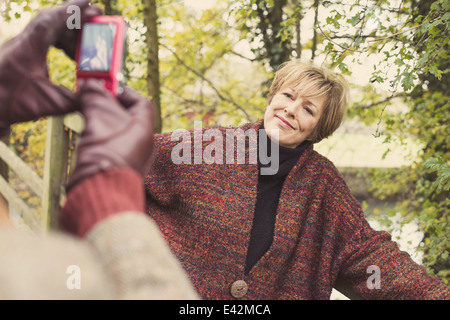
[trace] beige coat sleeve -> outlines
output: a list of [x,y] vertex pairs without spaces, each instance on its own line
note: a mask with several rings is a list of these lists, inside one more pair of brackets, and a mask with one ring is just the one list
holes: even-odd
[[114,291],[119,299],[180,299],[187,300],[199,298],[186,274],[163,238],[157,225],[147,216],[141,213],[127,212],[107,219],[93,228],[86,238],[88,242],[94,249],[102,265],[104,270],[114,287]]
[[80,240],[61,233],[52,233],[46,236],[40,236],[7,227],[0,227],[0,300],[25,299],[29,300],[74,299],[197,299],[198,296],[182,268],[171,252],[153,221],[142,213],[129,212],[113,216],[98,224],[88,234],[85,240]]
[[114,297],[111,282],[107,277],[91,247],[83,241],[58,233],[52,233],[45,236],[38,235],[9,226],[0,228],[0,300],[13,300],[17,299],[32,300],[50,300],[59,299],[63,300],[76,299],[110,299]]

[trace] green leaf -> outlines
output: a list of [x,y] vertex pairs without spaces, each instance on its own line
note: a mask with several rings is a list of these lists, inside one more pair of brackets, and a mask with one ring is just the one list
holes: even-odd
[[409,91],[414,85],[414,80],[417,79],[416,75],[412,73],[406,71],[402,73],[403,78],[402,82],[402,86],[405,91]]
[[425,52],[422,56],[417,62],[417,67],[420,68],[424,67],[426,64],[429,58],[430,52]]
[[403,59],[399,58],[397,58],[394,63],[398,66],[403,66],[404,64]]
[[437,178],[434,184],[437,188],[446,190],[446,191],[450,190],[450,167],[444,162],[443,158],[439,155],[437,155],[436,158],[432,157],[428,159],[423,163],[424,167],[428,168],[428,169],[437,173]]
[[340,63],[338,66],[338,67],[343,74],[348,74],[349,72],[347,64],[343,63]]
[[435,76],[438,80],[441,80],[442,79],[442,75],[443,71],[438,69],[435,65],[433,65],[429,68],[429,72]]
[[353,27],[357,25],[359,22],[361,18],[360,19],[361,13],[359,13],[357,14],[350,19],[347,20],[347,22],[351,24]]
[[450,12],[448,12],[444,14],[442,18],[443,19],[441,20],[446,22],[450,20]]

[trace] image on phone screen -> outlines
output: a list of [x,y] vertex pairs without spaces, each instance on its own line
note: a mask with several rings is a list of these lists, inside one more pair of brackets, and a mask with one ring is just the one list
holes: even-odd
[[82,71],[109,71],[111,66],[111,62],[115,35],[116,31],[116,25],[113,23],[106,23],[102,24],[96,23],[86,23],[83,29],[81,48],[79,69]]

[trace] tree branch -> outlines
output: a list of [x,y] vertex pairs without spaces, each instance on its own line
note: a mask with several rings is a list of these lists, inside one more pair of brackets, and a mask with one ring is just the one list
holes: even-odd
[[257,61],[258,60],[254,58],[250,58],[245,56],[244,55],[237,52],[233,50],[230,50],[229,53],[230,53],[248,61],[253,62]]
[[317,23],[317,26],[320,31],[322,34],[324,36],[332,43],[335,45],[336,45],[345,50],[347,50],[353,52],[362,53],[368,50],[361,51],[363,50],[361,50],[351,49],[351,48],[343,46],[336,42],[331,39],[322,29],[319,23]]
[[396,94],[391,95],[383,100],[378,101],[373,103],[369,105],[361,106],[356,106],[353,108],[364,109],[369,109],[373,107],[375,107],[382,104],[387,103],[396,98],[404,98],[409,96],[405,93],[398,93]]
[[[424,25],[426,23],[431,23],[443,17],[442,16],[442,15],[438,17],[429,21],[424,21],[424,22],[420,24],[404,30],[397,32],[385,37],[377,38],[370,40],[366,41],[369,45],[368,47],[362,50],[358,50],[348,47],[341,45],[333,40],[332,38],[323,31],[319,23],[317,25],[318,28],[321,32],[329,41],[335,45],[336,45],[345,50],[353,52],[360,53],[368,52],[369,50],[370,44],[373,43],[383,41],[389,39],[394,38],[398,35],[406,33],[417,29]],[[338,38],[335,35],[334,38]]]
[[364,109],[368,109],[379,105],[385,104],[381,111],[378,121],[377,126],[376,132],[372,135],[377,138],[381,135],[380,131],[380,127],[382,120],[383,115],[390,101],[396,98],[408,97],[409,96],[405,93],[392,93],[390,96],[383,100],[364,106],[358,106],[354,108]]
[[187,65],[185,61],[180,58],[174,51],[165,45],[163,43],[159,45],[165,48],[172,53],[179,63],[180,63],[187,69],[193,73],[207,83],[213,90],[222,101],[225,101],[230,103],[236,107],[239,110],[244,113],[244,114],[248,121],[252,120],[251,119],[245,108],[238,104],[234,99],[227,97],[226,97],[217,89],[213,83],[202,74],[188,65]]

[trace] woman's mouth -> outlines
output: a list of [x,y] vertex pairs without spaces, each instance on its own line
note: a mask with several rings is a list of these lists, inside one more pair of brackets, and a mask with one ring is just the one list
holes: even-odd
[[275,116],[278,120],[278,121],[281,125],[282,126],[289,129],[294,129],[294,128],[287,120],[280,116],[275,115]]

